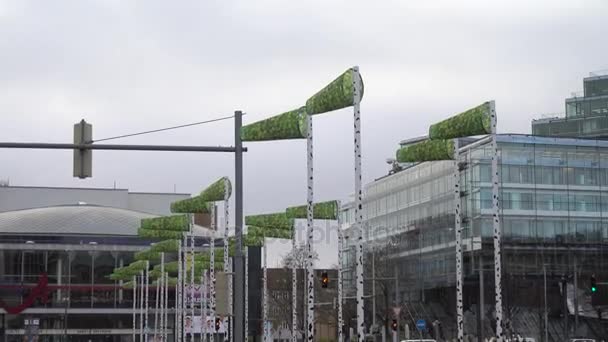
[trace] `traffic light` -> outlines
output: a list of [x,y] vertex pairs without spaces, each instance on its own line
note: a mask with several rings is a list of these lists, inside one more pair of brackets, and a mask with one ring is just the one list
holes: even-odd
[[391,325],[391,327],[393,331],[397,331],[398,325],[397,320],[395,319],[393,319]]
[[592,293],[595,293],[597,290],[597,285],[596,278],[594,274],[592,274],[590,280],[590,289]]
[[[89,177],[92,177],[92,150],[88,149],[84,150],[75,149],[73,152],[73,176],[82,179]],[[74,125],[74,144],[90,144],[92,140],[92,125],[88,123],[83,119],[78,123]]]
[[329,277],[327,272],[322,272],[321,278],[322,288],[327,288],[328,286],[329,281]]
[[215,330],[218,331],[220,330],[221,319],[220,318],[216,318],[215,321]]

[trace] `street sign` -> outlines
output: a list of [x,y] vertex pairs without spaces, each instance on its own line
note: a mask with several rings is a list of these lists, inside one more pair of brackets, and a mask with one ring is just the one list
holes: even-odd
[[416,323],[416,326],[419,331],[424,331],[426,328],[426,321],[422,319],[418,319]]

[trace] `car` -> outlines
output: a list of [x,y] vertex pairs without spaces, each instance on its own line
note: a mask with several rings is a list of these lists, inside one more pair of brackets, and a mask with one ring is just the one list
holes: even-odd
[[434,339],[410,339],[406,340],[402,340],[399,342],[436,342],[436,340]]
[[596,342],[596,340],[595,339],[587,338],[572,338],[568,341],[571,342]]

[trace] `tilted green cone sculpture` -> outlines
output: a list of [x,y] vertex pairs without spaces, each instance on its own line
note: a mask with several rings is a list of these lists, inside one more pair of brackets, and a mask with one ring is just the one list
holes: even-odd
[[489,134],[491,133],[491,109],[490,102],[485,102],[483,104],[435,124],[431,125],[429,131],[429,137],[431,140],[440,139],[451,139],[461,137]]
[[306,109],[304,107],[274,116],[267,119],[243,126],[241,129],[241,137],[242,141],[267,141],[274,140],[297,139],[305,139],[307,134],[306,113]]
[[110,274],[110,279],[115,280],[130,280],[134,276],[139,275],[142,270],[145,270],[146,266],[146,260],[139,260],[133,262],[127,266],[122,267],[118,268],[115,268],[112,274]]
[[167,216],[145,219],[141,219],[141,228],[145,229],[154,230],[187,231],[189,228],[189,218],[185,215],[174,215],[172,216]]
[[[348,107],[354,105],[353,86],[353,69],[350,68],[337,78],[306,101],[306,107],[307,113],[311,115],[324,113]],[[363,82],[361,79],[361,99],[363,96]]]
[[160,261],[160,252],[158,252],[148,249],[149,250],[139,251],[141,252],[136,252],[134,256],[135,260],[144,260],[142,261],[148,260],[151,262],[156,262]]
[[294,226],[294,219],[287,217],[286,213],[280,213],[265,214],[245,216],[245,224],[249,226],[253,226],[267,228],[288,230],[292,230]]
[[454,156],[453,151],[453,140],[426,140],[421,142],[406,146],[399,149],[396,154],[397,161],[402,163],[409,162],[420,162],[429,161],[448,160],[452,160]]
[[[334,200],[335,201],[330,201],[315,203],[313,205],[313,218],[315,219],[336,220],[338,213],[338,202]],[[287,217],[294,218],[303,219],[307,218],[307,206],[303,205],[299,206],[290,207],[286,209],[286,213]]]
[[208,202],[222,201],[226,198],[231,196],[232,189],[230,180],[226,177],[222,177],[202,191],[199,197]]
[[172,203],[170,208],[172,213],[210,213],[211,209],[211,204],[200,196],[178,201]]
[[162,230],[150,229],[141,228],[141,226],[138,230],[138,236],[142,238],[165,239],[179,239],[183,237],[183,231]]
[[158,242],[154,243],[153,247],[152,245],[150,249],[151,250],[156,252],[173,253],[177,253],[179,249],[180,244],[180,240],[176,239],[167,239],[169,240],[165,240]]

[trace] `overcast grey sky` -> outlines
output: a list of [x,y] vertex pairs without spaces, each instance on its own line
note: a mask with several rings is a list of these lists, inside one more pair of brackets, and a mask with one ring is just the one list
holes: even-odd
[[[385,158],[392,156],[400,139],[424,134],[430,123],[491,99],[496,100],[500,132],[530,133],[530,120],[543,113],[563,111],[563,99],[582,87],[582,79],[590,71],[608,68],[607,22],[608,2],[604,1],[366,1],[53,1],[0,1],[0,141],[70,142],[73,124],[83,118],[94,124],[95,139],[230,115],[236,108],[246,112],[245,124],[303,105],[307,98],[347,68],[359,64],[365,83],[365,96],[362,103],[363,165],[365,183],[386,173]],[[116,180],[118,187],[139,191],[159,192],[174,191],[196,193],[222,175],[233,177],[233,156],[220,154],[100,152],[94,154],[94,178],[85,180],[72,179],[72,156],[70,151],[0,150],[0,178],[10,178],[12,185],[111,187]],[[305,202],[305,141],[250,143],[245,160],[245,209],[247,213],[268,212]],[[314,118],[316,199],[346,198],[353,191],[352,110],[346,109]],[[115,141],[119,143],[230,145],[234,139],[231,121]]]

